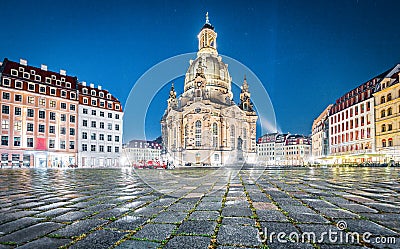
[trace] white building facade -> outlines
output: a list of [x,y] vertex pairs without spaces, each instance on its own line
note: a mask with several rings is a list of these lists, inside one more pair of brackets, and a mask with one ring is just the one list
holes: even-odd
[[84,81],[78,85],[79,99],[80,103],[78,113],[78,128],[79,132],[78,139],[78,165],[82,167],[116,167],[120,166],[120,157],[122,149],[123,114],[120,102],[107,91],[98,86],[96,89],[92,83],[88,87]]
[[262,165],[271,166],[276,165],[276,161],[275,148],[277,133],[273,133],[269,134],[266,134],[259,138],[257,144],[257,158],[258,164]]
[[140,164],[144,164],[150,161],[162,161],[161,157],[162,145],[154,141],[137,140],[133,140],[124,146],[122,153],[122,157],[124,158],[124,166],[130,166]]
[[347,93],[336,101],[330,110],[329,121],[329,127],[330,155],[335,157],[335,163],[360,163],[368,161],[372,161],[373,156],[376,150],[375,141],[375,122],[374,99],[372,95],[377,81],[377,77],[367,82]]

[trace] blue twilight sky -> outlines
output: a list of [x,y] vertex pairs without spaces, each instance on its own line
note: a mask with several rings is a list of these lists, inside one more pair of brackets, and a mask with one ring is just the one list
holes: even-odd
[[[50,70],[66,69],[68,74],[76,76],[82,81],[92,82],[110,91],[125,104],[130,89],[142,74],[160,61],[179,54],[197,51],[197,35],[204,22],[204,16],[207,11],[218,35],[217,41],[219,53],[229,56],[241,62],[251,69],[263,83],[272,101],[280,129],[285,132],[309,134],[312,122],[326,106],[351,89],[400,62],[400,20],[398,16],[400,1],[365,0],[309,1],[288,0],[266,1],[184,1],[172,0],[156,1],[150,0],[139,3],[132,1],[84,1],[20,1],[1,1],[2,31],[0,35],[0,57],[6,57],[12,60],[27,59],[29,65],[47,64]],[[160,134],[159,121],[166,103],[166,97],[153,102],[149,116],[153,125],[147,132],[148,138],[153,138]]]

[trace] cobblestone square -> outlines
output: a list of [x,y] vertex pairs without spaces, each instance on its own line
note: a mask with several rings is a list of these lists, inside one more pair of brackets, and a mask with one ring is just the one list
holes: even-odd
[[[388,248],[400,248],[400,168],[348,168],[310,168],[219,170],[207,169],[143,170],[135,171],[131,169],[4,169],[0,171],[0,248],[193,248]],[[179,180],[188,175],[193,178],[193,184]],[[360,234],[358,239],[346,240],[347,234]],[[328,237],[329,231],[344,237]],[[367,238],[359,239],[367,233]]]

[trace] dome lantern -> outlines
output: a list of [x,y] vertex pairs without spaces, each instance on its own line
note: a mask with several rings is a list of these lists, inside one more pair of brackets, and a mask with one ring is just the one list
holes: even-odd
[[206,14],[206,21],[201,30],[198,36],[199,43],[198,44],[198,50],[199,48],[198,54],[204,53],[208,53],[216,55],[218,54],[216,44],[217,33],[214,30],[214,28],[209,21],[208,12]]

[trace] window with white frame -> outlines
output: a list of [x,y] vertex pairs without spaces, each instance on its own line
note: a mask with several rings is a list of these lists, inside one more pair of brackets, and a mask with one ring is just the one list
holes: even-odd
[[18,132],[22,130],[22,121],[14,121],[14,130]]
[[46,104],[46,100],[44,98],[40,98],[39,100],[39,104],[43,106],[47,105]]
[[46,87],[44,86],[39,86],[39,92],[42,93],[46,93]]
[[33,104],[35,99],[33,96],[28,96],[27,100],[29,104]]
[[23,85],[24,84],[20,81],[15,81],[15,88],[22,89]]
[[56,106],[56,101],[54,100],[50,100],[50,107],[55,108]]
[[196,147],[200,147],[201,145],[201,129],[202,125],[200,120],[197,120],[195,123],[195,145]]
[[51,95],[55,96],[56,94],[56,88],[50,88],[50,95]]
[[2,127],[2,129],[4,129],[8,130],[9,128],[9,120],[5,120],[3,119],[1,123]]

